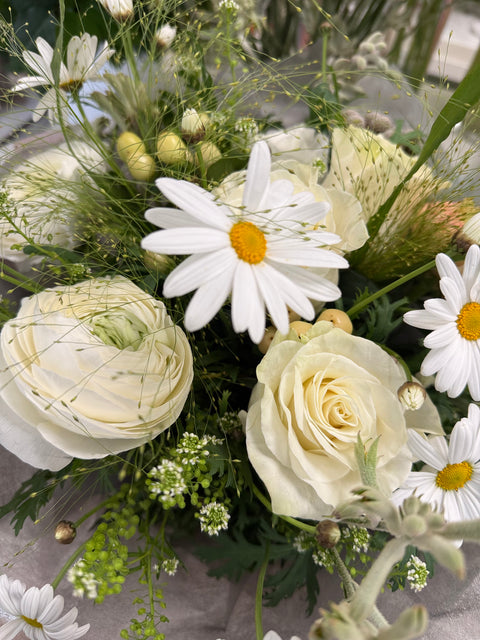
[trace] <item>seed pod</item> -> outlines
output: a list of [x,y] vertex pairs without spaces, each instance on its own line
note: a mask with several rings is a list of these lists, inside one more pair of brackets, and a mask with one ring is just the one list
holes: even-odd
[[54,536],[55,536],[55,540],[61,544],[68,544],[72,543],[76,536],[76,529],[71,521],[62,520],[56,525]]
[[316,536],[319,543],[323,548],[330,549],[335,547],[340,540],[341,536],[341,532],[338,524],[330,520],[323,520],[318,523],[316,527]]
[[258,345],[258,348],[262,354],[266,354],[276,332],[276,328],[272,326],[266,328],[265,333],[262,339]]
[[136,154],[128,158],[126,162],[129,172],[135,180],[142,181],[149,181],[155,174],[156,168],[154,159],[146,153],[139,153],[141,154]]
[[317,319],[317,322],[322,321],[330,321],[336,327],[341,329],[350,334],[353,332],[353,326],[351,321],[348,315],[343,311],[336,309],[325,309],[320,315]]
[[171,165],[183,163],[190,161],[191,155],[187,147],[181,138],[177,134],[170,131],[164,131],[157,137],[157,157],[160,162]]
[[312,326],[312,324],[304,321],[298,320],[294,321],[289,324],[290,329],[292,329],[296,332],[299,337],[307,332]]
[[117,151],[120,158],[126,163],[127,163],[132,156],[144,154],[146,153],[146,147],[142,140],[134,132],[122,132],[117,141]]
[[206,141],[202,141],[197,145],[197,149],[199,149],[204,164],[206,168],[210,167],[214,163],[222,158],[222,154],[218,148],[214,143]]

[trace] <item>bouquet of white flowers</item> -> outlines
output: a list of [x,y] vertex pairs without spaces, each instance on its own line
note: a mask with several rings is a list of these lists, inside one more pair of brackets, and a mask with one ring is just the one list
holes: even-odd
[[[84,637],[90,625],[78,626],[76,608],[62,616],[64,600],[53,592],[65,577],[75,595],[99,603],[120,593],[128,576],[138,575],[137,617],[126,613],[121,639],[161,640],[169,635],[161,582],[182,569],[175,545],[181,533],[198,539],[197,554],[221,576],[237,579],[245,572],[258,572],[254,617],[257,640],[263,640],[262,609],[306,586],[309,612],[314,611],[323,575],[337,573],[345,598],[325,611],[311,628],[309,639],[405,640],[421,636],[428,622],[425,607],[410,607],[389,623],[376,606],[383,588],[423,590],[436,562],[462,578],[465,568],[462,540],[480,542],[480,227],[474,162],[476,110],[480,94],[480,65],[475,63],[457,88],[448,92],[436,116],[426,108],[415,124],[387,113],[381,99],[364,107],[370,77],[419,107],[401,70],[411,71],[412,58],[394,27],[417,34],[423,28],[422,11],[379,11],[362,1],[353,3],[365,19],[359,23],[348,2],[339,2],[335,16],[312,1],[302,10],[288,2],[178,2],[174,0],[102,0],[78,13],[61,0],[52,25],[27,49],[11,19],[1,19],[2,45],[16,76],[1,108],[26,123],[3,143],[0,195],[0,276],[5,291],[0,303],[0,445],[36,470],[0,509],[0,518],[10,514],[17,535],[28,519],[40,525],[50,501],[62,504],[62,520],[45,526],[58,542],[76,546],[56,577],[40,589],[15,580],[14,567],[0,575],[0,639],[67,640]],[[70,502],[55,491],[61,487],[80,504],[94,484],[98,501],[73,520]],[[264,640],[280,637],[270,630]]]

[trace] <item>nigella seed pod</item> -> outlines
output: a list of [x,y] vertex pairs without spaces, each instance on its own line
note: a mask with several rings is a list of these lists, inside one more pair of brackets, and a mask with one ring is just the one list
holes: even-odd
[[76,529],[73,522],[65,520],[61,520],[56,526],[54,536],[55,536],[55,540],[61,544],[68,544],[72,543],[76,536]]
[[398,389],[397,394],[400,401],[406,410],[419,410],[423,404],[426,397],[426,390],[422,385],[414,381],[407,381]]

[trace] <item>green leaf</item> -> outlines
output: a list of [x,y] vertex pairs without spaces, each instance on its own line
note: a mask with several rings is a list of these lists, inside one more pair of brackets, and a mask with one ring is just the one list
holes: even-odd
[[357,438],[357,443],[355,447],[355,454],[362,480],[365,485],[372,487],[377,487],[376,472],[377,453],[379,437],[374,440],[367,452],[364,444],[359,434]]

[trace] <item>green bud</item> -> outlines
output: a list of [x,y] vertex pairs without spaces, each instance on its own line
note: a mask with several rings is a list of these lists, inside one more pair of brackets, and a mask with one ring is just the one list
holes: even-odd
[[428,623],[428,614],[426,608],[420,605],[417,605],[403,611],[392,626],[387,629],[381,629],[378,634],[377,640],[409,640],[417,638],[423,634],[427,627]]

